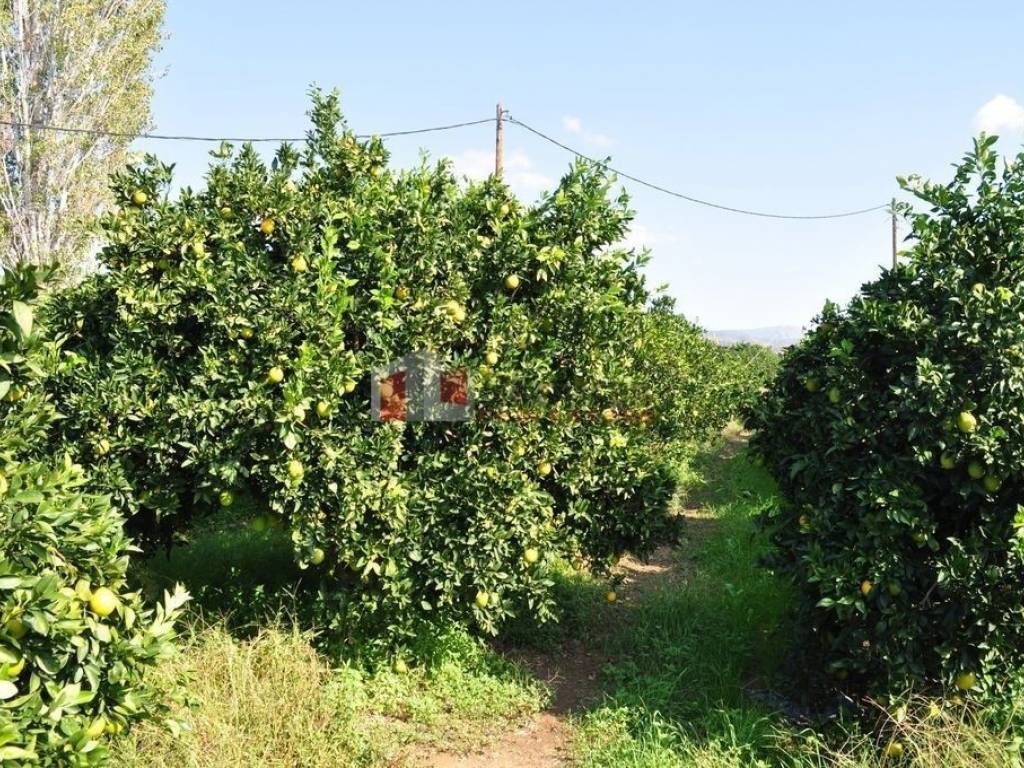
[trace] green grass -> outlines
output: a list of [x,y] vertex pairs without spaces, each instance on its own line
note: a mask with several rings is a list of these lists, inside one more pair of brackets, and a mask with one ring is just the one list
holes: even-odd
[[[608,582],[562,564],[551,572],[562,621],[538,627],[525,616],[508,626],[497,644],[488,644],[459,630],[439,630],[416,649],[431,662],[403,673],[319,654],[313,629],[300,629],[304,585],[285,534],[277,529],[258,534],[238,521],[237,508],[208,518],[187,544],[148,560],[137,572],[140,582],[153,591],[181,579],[198,597],[186,644],[179,656],[157,669],[153,682],[164,690],[188,693],[173,709],[184,729],[179,736],[156,724],[142,725],[118,740],[115,767],[230,768],[245,766],[415,766],[433,751],[477,750],[520,726],[544,708],[551,694],[544,685],[494,649],[520,646],[555,659],[570,638],[606,660],[600,678],[605,697],[571,719],[571,749],[574,768],[734,768],[749,767],[863,768],[907,764],[884,759],[884,744],[867,735],[832,727],[825,735],[794,726],[747,695],[749,687],[772,687],[784,656],[790,595],[786,585],[757,565],[765,545],[753,522],[755,514],[776,499],[771,481],[741,455],[723,461],[713,450],[686,470],[694,492],[680,506],[702,510],[685,518],[673,576],[613,607],[604,602]],[[927,768],[1013,765],[1006,734],[990,732],[971,712],[948,709],[938,718],[911,716],[894,726],[897,738],[917,755],[913,763]]]
[[351,664],[332,665],[314,650],[313,638],[298,629],[271,625],[240,640],[223,625],[193,627],[189,642],[177,659],[160,667],[153,682],[165,690],[187,691],[186,699],[175,704],[174,715],[183,728],[177,735],[164,726],[151,723],[136,727],[115,746],[114,767],[129,768],[164,766],[179,768],[276,768],[404,765],[426,750],[441,748],[458,751],[471,748],[525,722],[545,704],[546,690],[518,667],[489,652],[479,641],[456,631],[436,638],[433,654],[437,661],[428,669],[414,667],[401,675],[386,668],[373,671]]
[[298,568],[287,532],[278,527],[257,532],[250,524],[261,512],[248,498],[239,498],[231,509],[219,510],[198,522],[189,533],[188,538],[171,549],[169,553],[159,552],[134,569],[134,575],[151,598],[179,582],[185,584],[193,595],[192,610],[213,621],[225,620],[234,626],[257,625],[294,613],[297,595],[303,589],[303,572]]
[[150,723],[137,727],[118,741],[114,765],[123,768],[162,766],[205,768],[324,766],[350,767],[415,764],[419,756],[434,749],[467,750],[525,722],[546,704],[547,689],[523,670],[462,630],[442,629],[416,643],[419,656],[430,660],[429,669],[409,660],[410,671],[398,674],[387,663],[375,668],[344,659],[330,659],[317,651],[317,635],[302,613],[305,585],[286,533],[279,529],[256,532],[247,522],[260,513],[243,501],[231,509],[216,512],[196,525],[187,541],[138,565],[134,577],[152,595],[180,581],[193,593],[192,619],[181,654],[155,671],[152,681],[159,689],[182,694],[172,709],[181,731]]
[[788,587],[756,565],[764,545],[754,529],[752,516],[775,498],[769,479],[742,459],[723,461],[708,459],[701,468],[708,482],[686,505],[699,501],[703,512],[683,529],[694,531],[676,551],[683,576],[647,594],[605,643],[613,660],[606,671],[608,697],[603,705],[580,718],[576,756],[581,766],[754,765],[768,757],[774,746],[774,719],[769,711],[753,702],[743,692],[747,685],[772,675],[784,651],[786,609],[790,601]]
[[[676,549],[686,578],[647,595],[604,641],[613,658],[606,671],[607,697],[601,705],[577,717],[574,750],[576,768],[734,768],[749,767],[863,768],[912,764],[885,757],[887,741],[877,742],[875,737],[834,725],[823,734],[788,723],[781,715],[753,701],[746,690],[778,683],[777,675],[786,650],[786,620],[791,598],[788,586],[757,565],[765,545],[754,524],[754,516],[776,498],[772,482],[741,454],[728,460],[706,459],[700,467],[707,483],[693,495],[703,509],[701,533]],[[977,716],[963,710],[947,710],[937,719],[910,714],[903,722],[889,724],[908,753],[914,751],[914,765],[932,768],[1018,765],[1007,750],[1007,734],[990,732]]]

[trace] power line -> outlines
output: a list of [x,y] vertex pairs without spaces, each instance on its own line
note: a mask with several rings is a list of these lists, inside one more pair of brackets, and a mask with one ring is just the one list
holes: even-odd
[[[51,125],[43,123],[30,123],[0,120],[0,125],[64,133],[132,139],[145,139],[218,143],[225,142],[250,143],[271,142],[275,143],[288,142],[298,143],[307,141],[306,137],[297,138],[281,137],[216,137],[189,135],[176,135],[149,133],[137,133]],[[386,138],[419,134],[449,130],[494,122],[496,118],[491,117],[483,119],[430,127],[373,134],[356,134],[356,138],[365,139],[375,137]]]
[[[511,116],[506,109],[501,113],[512,123],[548,142],[578,157],[643,186],[692,203],[732,213],[765,218],[797,220],[818,220],[844,218],[869,213],[887,208],[888,204],[837,213],[810,215],[788,215],[733,207],[698,198],[661,186],[620,170],[575,149]],[[80,128],[47,124],[0,120],[0,125],[15,128],[25,128],[63,133],[130,139],[143,139],[216,143],[228,142],[245,143],[276,143],[287,142],[300,143],[308,141],[307,137],[221,137],[163,134],[142,132],[138,133],[89,128]],[[370,134],[356,134],[357,138],[365,139],[375,137],[386,138],[438,132],[491,123],[501,123],[497,116],[481,119],[421,128]]]
[[789,215],[738,208],[716,203],[698,198],[675,191],[624,172],[579,151],[553,138],[509,115],[507,120],[572,154],[606,169],[617,175],[649,188],[692,203],[729,212],[751,216],[776,219],[807,220],[835,219],[856,216],[889,208],[888,204],[879,205],[861,209],[837,213],[810,215]]

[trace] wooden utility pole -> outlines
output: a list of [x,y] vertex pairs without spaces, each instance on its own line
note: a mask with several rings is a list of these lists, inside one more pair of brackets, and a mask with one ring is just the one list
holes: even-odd
[[496,108],[496,133],[495,156],[495,176],[499,178],[502,176],[503,168],[503,110],[500,101]]
[[892,248],[892,267],[894,271],[897,267],[898,262],[897,257],[897,220],[895,208],[893,208],[891,215],[891,226]]

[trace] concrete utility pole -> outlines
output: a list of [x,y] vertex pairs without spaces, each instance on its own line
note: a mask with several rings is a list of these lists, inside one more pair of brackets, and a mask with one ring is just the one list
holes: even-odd
[[501,178],[503,170],[503,110],[500,101],[496,108],[496,133],[495,156],[495,176]]

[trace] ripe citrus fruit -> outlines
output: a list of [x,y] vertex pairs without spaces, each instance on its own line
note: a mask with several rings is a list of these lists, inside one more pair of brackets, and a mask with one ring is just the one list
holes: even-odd
[[304,257],[300,255],[295,257],[291,261],[291,269],[297,273],[302,273],[307,271],[308,265]]
[[466,317],[466,311],[464,307],[453,299],[445,304],[445,311],[455,322],[462,322]]
[[871,592],[873,588],[873,583],[869,580],[865,580],[861,582],[860,589],[861,593],[866,596]]
[[802,527],[807,527],[810,523],[810,519],[808,515],[804,514],[799,517],[798,523]]
[[220,215],[224,218],[230,217],[232,213],[232,209],[227,206],[222,206],[219,210]]
[[394,393],[394,389],[392,383],[386,380],[380,383],[379,390],[380,398],[383,400],[390,400]]
[[344,384],[344,391],[347,393],[351,393],[355,390],[356,386],[356,381],[349,379]]
[[100,587],[92,593],[89,601],[90,609],[100,617],[107,617],[117,608],[117,599],[114,593],[109,589],[105,587]]
[[885,752],[886,757],[892,759],[898,759],[902,757],[904,753],[904,746],[898,741],[892,741],[887,746]]
[[228,490],[225,490],[219,493],[219,500],[220,506],[226,508],[232,506],[234,499],[232,492]]
[[282,382],[285,376],[284,372],[280,367],[274,366],[267,372],[267,382],[273,384],[278,384]]
[[408,671],[408,665],[403,659],[399,658],[394,661],[393,666],[393,671],[397,674],[406,674]]
[[983,486],[986,491],[993,494],[999,491],[1002,481],[998,476],[990,474],[984,477],[983,481]]
[[804,385],[807,391],[812,393],[818,391],[820,387],[819,381],[815,377],[811,377],[805,380]]
[[11,618],[4,625],[5,632],[14,640],[20,640],[28,633],[28,626],[20,618]]
[[973,689],[977,682],[976,675],[972,672],[963,672],[958,674],[955,680],[955,684],[958,689],[962,691],[967,691]]
[[409,298],[410,292],[408,288],[404,286],[401,286],[396,289],[395,295],[398,300],[403,301]]
[[135,190],[132,195],[132,203],[137,206],[141,206],[145,204],[148,199],[148,195],[144,191],[140,190]]
[[514,274],[510,274],[505,278],[504,283],[507,290],[514,291],[519,287],[520,283],[520,279],[518,275]]
[[973,294],[976,296],[980,296],[984,294],[985,290],[985,285],[981,282],[973,284],[971,289]]
[[949,452],[943,452],[940,457],[940,466],[945,470],[950,470],[955,468],[956,464],[955,458]]
[[260,231],[265,235],[269,236],[274,232],[276,225],[275,221],[271,218],[267,217],[262,219],[260,225]]
[[610,422],[614,420],[616,415],[615,410],[609,407],[602,410],[601,414],[603,421]]
[[547,461],[543,461],[538,465],[537,470],[538,474],[542,476],[546,476],[550,474],[553,468],[551,463]]
[[304,467],[300,461],[294,459],[288,462],[287,470],[289,477],[294,480],[300,479],[304,474]]
[[606,594],[606,601],[609,603],[615,603],[618,598],[617,593],[613,590],[609,590]]
[[323,563],[325,558],[325,551],[321,548],[317,547],[312,550],[310,557],[310,563],[314,565],[319,565]]
[[535,548],[527,548],[524,552],[524,560],[529,564],[535,564],[539,559],[539,551]]
[[106,720],[102,716],[97,718],[87,727],[86,732],[87,737],[91,739],[95,739],[102,735],[106,727]]
[[316,406],[316,410],[317,414],[320,418],[326,418],[330,413],[330,404],[325,401],[319,401]]
[[254,334],[254,330],[250,327],[246,326],[240,329],[239,333],[240,337],[247,340],[252,338]]
[[977,427],[977,419],[971,412],[962,412],[958,415],[957,422],[958,429],[963,433],[968,434],[973,433]]
[[986,475],[985,467],[978,462],[974,461],[968,465],[968,474],[972,479],[979,480]]
[[111,443],[106,438],[102,438],[98,443],[96,451],[98,455],[103,456],[108,455],[111,449]]
[[490,596],[488,592],[480,590],[482,591],[478,591],[475,597],[475,603],[477,607],[482,609],[487,607],[490,601]]
[[499,360],[499,357],[497,353],[493,351],[488,351],[485,358],[488,365],[493,366],[497,364]]

